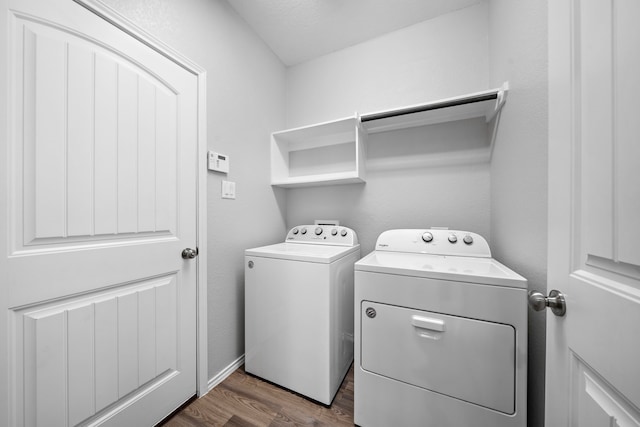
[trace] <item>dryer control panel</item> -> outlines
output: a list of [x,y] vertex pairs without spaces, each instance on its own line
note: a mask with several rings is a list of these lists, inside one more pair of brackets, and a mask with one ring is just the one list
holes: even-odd
[[358,244],[357,234],[351,229],[343,226],[325,225],[301,225],[293,228],[289,231],[284,242],[291,243],[320,244],[342,246],[354,246]]
[[430,229],[398,229],[385,231],[378,237],[375,249],[379,251],[418,253],[437,255],[462,256],[490,258],[491,254],[487,241],[479,234],[467,231],[434,228]]

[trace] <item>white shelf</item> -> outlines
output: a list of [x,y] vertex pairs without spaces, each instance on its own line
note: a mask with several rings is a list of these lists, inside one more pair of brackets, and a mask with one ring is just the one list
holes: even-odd
[[506,94],[508,90],[508,83],[505,83],[501,88],[450,98],[389,110],[365,114],[360,117],[364,129],[369,133],[374,133],[453,121],[482,117],[488,122],[499,113],[506,100]]
[[[272,133],[271,138],[271,182],[272,186],[293,187],[357,183],[365,182],[365,152],[367,135],[370,134],[426,125],[483,117],[487,124],[498,115],[505,102],[508,89],[508,82],[500,88],[394,109],[365,114]],[[490,133],[490,144],[492,148],[498,121],[496,119]]]
[[343,173],[332,173],[311,175],[307,175],[303,177],[292,177],[282,181],[272,181],[271,185],[280,187],[289,188],[308,186],[334,185],[341,184],[362,183],[366,181],[352,172],[345,172]]
[[333,121],[272,133],[271,138],[271,184],[275,186],[289,187],[342,184],[364,182],[365,139],[366,135],[360,124],[358,116],[350,117]]

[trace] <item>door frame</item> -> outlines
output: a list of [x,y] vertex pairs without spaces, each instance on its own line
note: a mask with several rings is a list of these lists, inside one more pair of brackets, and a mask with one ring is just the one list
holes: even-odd
[[[568,273],[574,260],[565,261],[566,254],[573,254],[571,247],[571,236],[576,232],[572,227],[571,214],[567,201],[572,199],[571,185],[575,172],[571,154],[574,145],[572,103],[575,88],[569,84],[574,54],[571,43],[571,33],[574,29],[566,27],[570,22],[572,1],[553,1],[548,3],[548,38],[549,42],[548,49],[548,175],[549,179],[548,198],[548,243],[547,272],[548,277],[547,294],[554,288],[567,285],[552,282],[551,277],[562,277]],[[567,354],[559,352],[549,352],[549,345],[564,340],[561,326],[567,318],[555,316],[550,310],[545,310],[546,322],[545,383],[544,420],[548,426],[551,421],[561,419],[565,410],[563,402],[557,402],[550,394],[553,388],[569,392],[569,375],[561,370]],[[564,419],[566,426],[570,420]]]

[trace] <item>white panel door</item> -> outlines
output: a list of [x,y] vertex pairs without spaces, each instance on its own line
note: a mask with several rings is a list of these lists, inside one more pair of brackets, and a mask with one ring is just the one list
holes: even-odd
[[567,312],[563,318],[547,313],[546,426],[623,427],[640,426],[640,79],[640,2],[636,0],[563,0],[549,2],[549,92],[550,96],[549,187],[549,290],[555,288],[566,294]]
[[89,425],[152,426],[196,393],[196,261],[181,259],[182,249],[196,246],[197,136],[197,76],[71,0],[2,0],[2,79],[2,130],[6,129],[3,152],[1,217],[2,223],[2,275],[0,337],[3,349],[0,400],[0,426],[57,426]]

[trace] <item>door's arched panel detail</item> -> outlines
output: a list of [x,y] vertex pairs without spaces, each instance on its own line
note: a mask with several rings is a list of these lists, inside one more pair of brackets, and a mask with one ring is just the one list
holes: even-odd
[[14,194],[22,200],[20,212],[14,212],[14,221],[21,234],[16,233],[15,249],[24,250],[34,246],[64,247],[72,243],[160,237],[165,238],[177,234],[177,198],[179,93],[133,60],[109,50],[99,44],[51,24],[15,17],[14,24],[14,53],[16,57],[14,75],[16,127],[13,149],[18,161],[14,176]]

